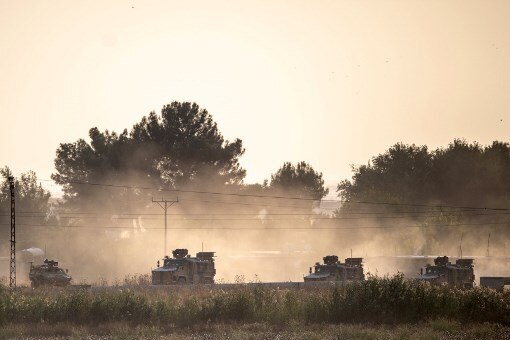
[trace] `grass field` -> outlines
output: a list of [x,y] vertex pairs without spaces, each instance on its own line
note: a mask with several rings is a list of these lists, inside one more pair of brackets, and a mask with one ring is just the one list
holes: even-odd
[[54,339],[110,339],[114,338],[127,339],[200,339],[206,340],[219,339],[384,339],[510,339],[510,328],[497,324],[471,324],[467,325],[456,322],[444,320],[435,320],[416,324],[384,325],[362,324],[312,324],[308,325],[296,324],[287,324],[278,326],[270,324],[258,323],[245,324],[241,323],[217,324],[208,324],[182,328],[158,326],[133,325],[126,323],[110,323],[93,326],[77,325],[68,323],[46,324],[12,324],[6,325],[0,329],[0,339],[22,338],[27,339],[41,338]]
[[401,275],[389,278],[369,277],[366,281],[333,287],[315,287],[295,289],[266,288],[260,285],[235,287],[227,290],[199,287],[195,289],[173,290],[150,289],[142,285],[129,288],[119,287],[104,290],[28,289],[11,290],[0,286],[0,321],[2,325],[1,336],[8,337],[18,334],[30,336],[58,335],[80,337],[85,334],[93,334],[99,337],[109,334],[121,337],[153,337],[166,336],[178,338],[220,338],[228,336],[232,338],[273,338],[279,334],[285,338],[393,338],[486,338],[510,338],[510,293],[500,293],[486,289],[458,290],[405,280]]

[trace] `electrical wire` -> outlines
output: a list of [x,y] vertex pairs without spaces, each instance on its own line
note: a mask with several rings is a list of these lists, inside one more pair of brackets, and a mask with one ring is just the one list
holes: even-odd
[[[361,229],[391,229],[414,228],[448,227],[479,226],[486,226],[491,225],[495,226],[499,225],[504,226],[509,226],[510,222],[489,222],[485,223],[470,223],[448,224],[413,225],[402,225],[380,226],[363,226],[341,227],[322,227],[318,226],[302,227],[252,227],[169,227],[168,230],[262,230],[266,231],[281,230],[324,230]],[[28,224],[16,224],[20,226],[39,227],[64,228],[73,228],[96,229],[130,229],[139,230],[144,229],[149,230],[153,229],[158,230],[166,229],[163,227],[145,227],[138,229],[132,227],[112,226],[98,226],[74,225]],[[11,224],[3,223],[2,226],[8,226]]]
[[251,194],[231,193],[208,191],[189,190],[179,189],[160,188],[126,185],[120,185],[105,183],[84,182],[76,181],[68,181],[69,184],[85,185],[103,187],[144,190],[149,190],[186,193],[201,194],[225,196],[243,197],[260,198],[281,199],[307,201],[332,202],[346,204],[357,204],[380,205],[398,206],[417,207],[432,207],[440,209],[446,208],[453,209],[491,210],[502,211],[508,211],[510,208],[480,207],[465,206],[443,205],[420,204],[414,203],[400,203],[386,202],[364,201],[359,201],[323,200],[311,198],[286,196],[266,195]]
[[[180,221],[193,220],[222,221],[230,220],[247,221],[257,219],[264,220],[266,216],[301,216],[303,220],[305,218],[312,220],[351,220],[372,219],[376,218],[383,219],[398,219],[421,218],[447,217],[482,216],[505,216],[510,215],[510,213],[475,213],[471,214],[467,213],[461,215],[457,213],[442,213],[444,214],[426,215],[406,215],[372,216],[342,217],[333,216],[329,217],[316,214],[264,214],[260,215],[252,214],[167,214],[167,216],[253,216],[250,218],[213,218],[209,217],[197,218],[187,218],[171,219]],[[121,219],[132,220],[137,219],[137,217],[150,216],[142,218],[145,220],[162,220],[164,215],[165,214],[152,214],[138,215],[134,214],[131,217],[127,216],[112,215],[103,217],[89,215],[81,216],[71,216],[53,215],[56,217],[63,219],[91,219],[114,220],[123,220]],[[17,218],[45,218],[49,216],[41,214],[40,215],[34,214],[32,215],[22,215]],[[274,221],[295,220],[297,219],[283,218],[273,218],[268,220]],[[156,215],[161,217],[152,217],[152,215]],[[10,215],[0,215],[1,216],[7,217]]]

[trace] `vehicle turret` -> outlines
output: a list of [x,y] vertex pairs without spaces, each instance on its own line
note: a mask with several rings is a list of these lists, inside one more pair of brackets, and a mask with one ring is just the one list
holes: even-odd
[[172,251],[172,253],[174,258],[183,258],[187,256],[188,254],[188,249],[176,249]]
[[349,265],[353,266],[357,266],[361,267],[362,265],[363,258],[346,258],[345,261],[346,264]]
[[456,261],[456,264],[461,267],[470,268],[474,267],[473,266],[474,260],[472,259],[465,258],[461,259],[457,259]]
[[434,259],[435,266],[443,266],[449,264],[449,260],[448,256],[441,256]]
[[196,256],[198,258],[202,260],[210,261],[214,261],[215,252],[198,252]]
[[338,256],[334,255],[329,255],[324,257],[323,256],[323,260],[325,264],[330,265],[335,263],[338,262]]

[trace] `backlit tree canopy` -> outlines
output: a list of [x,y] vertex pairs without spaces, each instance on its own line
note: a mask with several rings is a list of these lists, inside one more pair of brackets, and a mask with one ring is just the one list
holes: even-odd
[[[90,188],[75,182],[83,182],[121,184],[130,183],[155,187],[175,188],[240,184],[245,176],[245,170],[240,167],[239,158],[244,152],[241,139],[236,139],[232,142],[225,140],[209,113],[194,103],[174,102],[163,107],[160,116],[154,112],[145,117],[129,131],[125,130],[120,134],[108,131],[100,132],[96,127],[89,130],[90,143],[82,139],[72,143],[62,143],[58,149],[55,161],[56,173],[51,176],[57,183],[62,185],[68,201],[84,200],[97,196],[98,188]],[[104,194],[108,196],[108,190],[103,188]]]
[[328,193],[328,189],[324,187],[324,181],[322,178],[322,174],[314,170],[311,165],[303,161],[294,165],[289,162],[285,162],[281,168],[276,173],[271,176],[270,188],[281,192],[285,192],[292,195],[296,195],[303,198],[311,198],[319,200]]
[[[37,180],[36,172],[31,171],[22,174],[17,178],[15,178],[15,191],[16,207],[17,211],[45,214],[48,210],[48,201],[51,196],[49,192],[41,187]],[[10,212],[10,189],[8,179],[8,177],[13,175],[9,167],[6,166],[0,170],[1,181],[0,184],[0,203],[1,211],[6,212]]]
[[510,148],[508,144],[496,141],[487,146],[482,146],[477,143],[470,144],[462,140],[454,140],[448,147],[430,151],[424,146],[396,144],[384,153],[373,158],[369,164],[355,167],[352,181],[346,180],[339,183],[338,188],[339,196],[345,201],[368,201],[392,203],[432,203],[459,206],[474,206],[478,207],[495,206],[508,206],[510,202]]

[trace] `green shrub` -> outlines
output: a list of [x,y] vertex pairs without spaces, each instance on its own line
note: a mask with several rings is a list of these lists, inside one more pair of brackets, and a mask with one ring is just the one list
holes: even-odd
[[63,289],[50,288],[33,290],[29,289],[10,289],[0,285],[0,323],[42,322],[49,323],[71,322],[77,324],[99,324],[107,322],[127,322],[133,324],[147,324],[166,327],[170,325],[187,326],[214,323],[252,323],[261,322],[277,324],[309,323],[413,323],[437,319],[455,322],[488,322],[510,325],[510,294],[479,288],[468,290],[451,289],[444,286],[434,286],[421,282],[405,280],[402,275],[381,278],[370,276],[365,281],[326,287],[314,287],[287,289],[269,288],[260,284],[250,285],[240,285],[227,290],[209,289],[158,290],[140,286],[130,289],[115,287],[74,291]]

